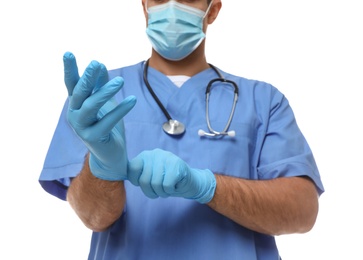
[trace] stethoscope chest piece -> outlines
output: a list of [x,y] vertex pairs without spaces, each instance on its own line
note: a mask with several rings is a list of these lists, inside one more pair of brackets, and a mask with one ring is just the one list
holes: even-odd
[[181,135],[185,132],[185,128],[184,124],[176,120],[172,119],[171,119],[164,123],[162,127],[165,132],[170,135]]

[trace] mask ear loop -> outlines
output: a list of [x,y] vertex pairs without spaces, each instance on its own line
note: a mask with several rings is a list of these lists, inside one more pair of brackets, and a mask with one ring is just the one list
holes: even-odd
[[210,9],[212,5],[214,0],[212,0],[209,5],[206,11],[205,12],[205,16],[204,14],[203,19],[206,17],[209,12]]

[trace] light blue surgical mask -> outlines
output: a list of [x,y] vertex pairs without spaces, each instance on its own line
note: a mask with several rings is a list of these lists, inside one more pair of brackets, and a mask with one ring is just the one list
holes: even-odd
[[166,3],[148,8],[148,26],[146,30],[147,35],[155,51],[157,52],[166,59],[175,61],[182,60],[193,52],[201,43],[206,36],[203,30],[203,21],[212,3],[209,4],[208,8],[205,12],[199,9],[173,1],[169,1]]

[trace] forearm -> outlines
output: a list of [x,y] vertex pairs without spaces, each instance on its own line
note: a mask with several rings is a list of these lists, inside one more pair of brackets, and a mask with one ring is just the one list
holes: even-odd
[[67,193],[67,199],[71,206],[82,221],[87,227],[96,232],[103,231],[116,221],[121,216],[125,202],[125,189],[122,181],[110,181],[102,180],[93,176],[89,169],[88,160],[88,155],[81,173],[77,177],[73,179]]
[[216,175],[217,182],[217,186],[214,197],[208,204],[211,208],[241,225],[245,227],[258,232],[272,235],[276,235],[294,233],[303,233],[308,231],[314,226],[318,211],[318,196],[314,185],[310,179],[301,177],[279,178],[271,180],[248,180],[232,177],[220,175]]

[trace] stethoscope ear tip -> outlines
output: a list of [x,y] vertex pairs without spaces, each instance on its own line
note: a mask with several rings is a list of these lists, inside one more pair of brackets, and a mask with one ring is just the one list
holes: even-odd
[[228,133],[228,136],[233,137],[235,137],[236,134],[234,130],[226,132]]
[[205,136],[206,132],[204,130],[200,129],[198,131],[198,135],[201,136]]

